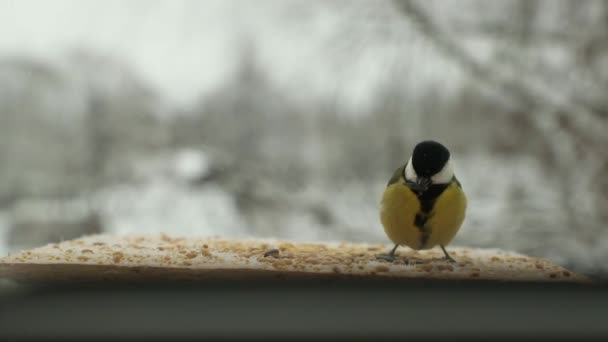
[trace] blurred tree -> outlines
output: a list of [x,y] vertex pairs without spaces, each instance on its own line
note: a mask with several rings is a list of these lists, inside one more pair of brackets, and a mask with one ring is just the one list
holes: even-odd
[[0,110],[2,117],[0,140],[0,162],[3,166],[0,170],[0,197],[43,196],[57,195],[68,196],[76,192],[86,182],[85,161],[79,149],[85,138],[78,131],[78,105],[73,102],[73,89],[60,71],[48,65],[32,60],[15,58],[0,61],[0,86],[3,90],[0,94]]
[[167,147],[170,141],[170,130],[160,117],[160,112],[163,108],[162,103],[155,92],[149,88],[133,74],[129,68],[121,63],[110,58],[88,53],[83,50],[73,54],[71,61],[79,85],[84,89],[85,109],[85,116],[82,123],[86,138],[87,173],[90,177],[90,185],[94,188],[104,185],[133,179],[131,171],[134,163],[142,155],[154,153]]
[[[599,90],[605,95],[606,80],[584,77],[591,72],[600,76],[600,71],[589,70],[589,65],[576,64],[577,49],[572,48],[570,39],[572,35],[584,41],[595,41],[598,32],[605,32],[604,16],[597,17],[591,10],[597,8],[599,2],[587,1],[576,5],[576,11],[570,11],[567,3],[557,6],[551,2],[513,2],[512,12],[518,21],[508,23],[507,30],[501,29],[504,21],[498,21],[498,26],[486,19],[480,21],[473,17],[467,18],[471,27],[481,24],[490,26],[490,37],[485,37],[499,46],[506,33],[510,43],[496,54],[496,58],[485,61],[476,56],[462,44],[457,43],[459,32],[444,26],[417,1],[395,1],[397,7],[414,28],[449,59],[458,64],[478,85],[491,91],[495,96],[508,98],[510,103],[518,110],[505,113],[519,116],[518,120],[529,121],[537,132],[526,140],[543,142],[545,149],[544,159],[547,170],[559,171],[555,175],[555,187],[562,190],[562,208],[567,211],[571,228],[589,226],[582,234],[592,236],[593,227],[598,223],[599,211],[589,212],[591,203],[605,203],[606,193],[599,193],[593,189],[593,176],[608,156],[604,147],[608,142],[608,123],[603,112],[608,106],[608,99],[604,96],[591,96]],[[534,25],[537,14],[551,7],[565,10],[549,21],[550,31]],[[557,65],[545,45],[538,43],[547,35],[560,38],[553,43],[565,58]],[[593,83],[589,93],[581,94],[580,89],[586,89],[589,82]],[[482,36],[487,34],[483,27],[473,29]],[[586,196],[579,196],[580,191],[587,192]],[[568,73],[559,72],[567,67]],[[532,47],[527,41],[535,41]],[[567,23],[557,27],[556,23]]]

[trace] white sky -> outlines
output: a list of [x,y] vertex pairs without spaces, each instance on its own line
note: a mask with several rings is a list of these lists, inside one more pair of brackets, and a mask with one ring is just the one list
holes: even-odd
[[[230,29],[229,3],[221,1],[131,1],[109,0],[98,1],[84,0],[57,0],[47,1],[17,0],[2,0],[0,4],[0,54],[5,55],[24,55],[44,59],[60,59],[74,49],[88,49],[125,60],[130,67],[135,68],[137,74],[174,99],[180,101],[189,101],[198,90],[211,87],[221,79],[229,66],[226,60],[232,58],[231,46],[234,32]],[[201,77],[193,77],[193,70],[201,70]]]
[[[31,56],[43,60],[60,61],[69,53],[77,49],[86,49],[123,60],[145,81],[157,89],[174,103],[185,105],[195,101],[200,94],[210,91],[220,84],[233,69],[239,52],[236,48],[245,36],[254,40],[261,65],[278,84],[304,95],[344,96],[354,107],[365,103],[372,94],[369,89],[389,75],[393,66],[407,58],[414,60],[411,67],[402,69],[406,76],[413,75],[420,80],[446,78],[445,66],[429,60],[429,52],[417,40],[408,41],[405,29],[389,24],[391,13],[385,2],[374,2],[373,7],[366,1],[334,2],[295,0],[290,1],[270,0],[242,1],[236,0],[51,0],[47,1],[25,0],[0,0],[0,56]],[[387,39],[384,44],[373,40],[374,30],[382,30]],[[352,29],[357,33],[345,39],[339,33]],[[406,40],[398,40],[395,35],[405,33]]]

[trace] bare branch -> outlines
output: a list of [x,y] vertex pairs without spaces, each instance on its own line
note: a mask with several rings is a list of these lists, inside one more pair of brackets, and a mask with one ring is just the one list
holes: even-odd
[[[477,60],[462,47],[453,41],[449,33],[442,31],[423,10],[413,1],[402,0],[395,2],[397,6],[410,21],[414,29],[424,36],[442,53],[457,64],[472,77],[497,95],[509,98],[519,109],[525,112],[534,112],[533,121],[538,129],[547,134],[554,134],[554,129],[567,133],[568,129],[572,129],[579,133],[583,132],[587,135],[608,143],[608,126],[606,122],[597,116],[589,109],[576,103],[551,89],[551,85],[544,84],[525,75],[517,75],[507,67],[497,63],[485,64]],[[567,112],[573,114],[568,118],[572,121],[568,127],[559,124],[560,119],[559,113]]]

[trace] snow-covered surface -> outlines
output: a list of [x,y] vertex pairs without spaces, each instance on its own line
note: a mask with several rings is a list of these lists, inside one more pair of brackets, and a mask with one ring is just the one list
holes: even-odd
[[174,171],[177,177],[186,181],[194,181],[208,175],[210,171],[210,161],[207,155],[196,150],[192,149],[184,149],[186,150],[179,151],[175,157],[174,164],[175,166]]
[[194,190],[183,188],[171,183],[157,182],[140,187],[134,186],[125,186],[105,189],[99,196],[101,212],[107,219],[105,223],[109,232],[122,233],[163,232],[178,233],[182,235],[201,234],[219,234],[231,237],[237,236],[246,229],[246,224],[241,220],[234,203],[234,198],[230,197],[226,192],[216,186],[209,186],[199,190]]

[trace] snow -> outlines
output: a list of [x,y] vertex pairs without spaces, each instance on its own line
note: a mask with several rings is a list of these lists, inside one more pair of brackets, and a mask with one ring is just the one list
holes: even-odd
[[203,152],[189,149],[168,153],[163,153],[157,156],[133,162],[135,173],[140,181],[136,184],[124,184],[105,188],[93,196],[93,200],[105,219],[104,223],[109,232],[120,233],[169,232],[187,236],[192,234],[203,235],[241,236],[247,229],[235,205],[235,199],[219,186],[212,184],[196,187],[187,182],[204,175],[209,169],[209,159]]
[[174,170],[177,178],[187,181],[193,181],[207,175],[210,171],[210,161],[207,155],[196,150],[192,149],[185,149],[180,151],[175,158],[174,164],[175,166]]
[[154,181],[142,186],[133,187],[129,186],[115,187],[104,190],[97,199],[100,203],[101,212],[106,219],[105,224],[109,232],[122,234],[139,233],[154,233],[165,232],[182,236],[203,235],[219,235],[231,237],[241,236],[246,230],[247,225],[242,221],[235,207],[234,200],[223,190],[214,186],[210,186],[194,190],[188,189],[170,182]]

